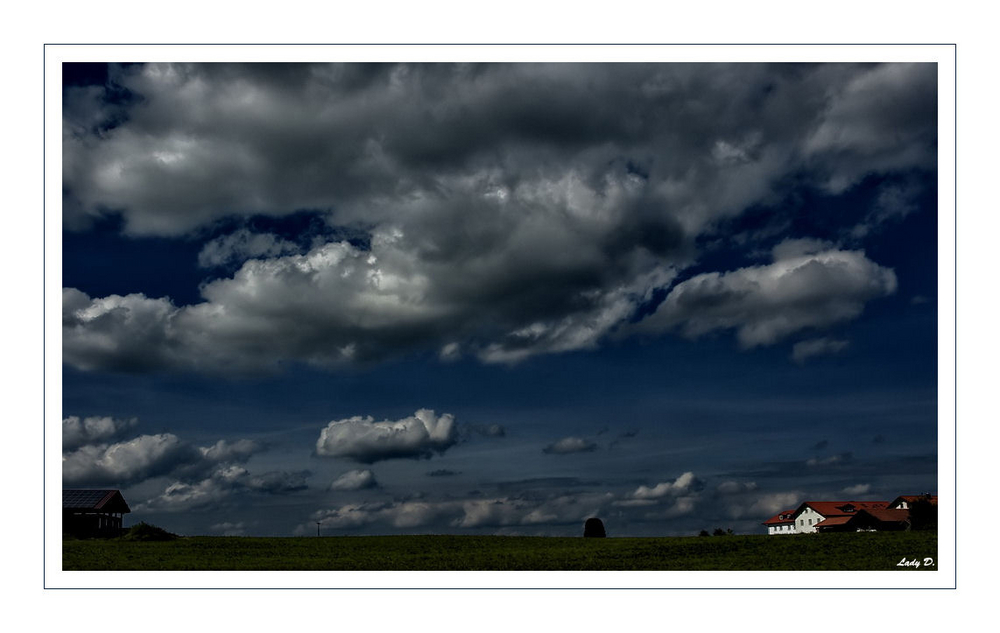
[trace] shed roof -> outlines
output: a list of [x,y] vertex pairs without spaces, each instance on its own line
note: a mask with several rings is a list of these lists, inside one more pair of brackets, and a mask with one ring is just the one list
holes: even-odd
[[130,513],[130,510],[120,491],[116,489],[63,489],[63,509],[86,510],[98,510],[108,512]]

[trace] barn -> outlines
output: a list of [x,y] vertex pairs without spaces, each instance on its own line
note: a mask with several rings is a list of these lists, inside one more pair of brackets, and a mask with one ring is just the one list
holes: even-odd
[[116,489],[63,489],[63,533],[79,538],[108,537],[116,537],[122,535],[124,514],[129,513],[130,509],[120,491]]

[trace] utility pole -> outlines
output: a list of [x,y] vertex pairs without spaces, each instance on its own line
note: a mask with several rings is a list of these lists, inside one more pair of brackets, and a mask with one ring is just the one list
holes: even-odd
[[315,521],[315,522],[317,526],[317,537],[321,536],[320,535],[320,526],[321,522],[319,521]]

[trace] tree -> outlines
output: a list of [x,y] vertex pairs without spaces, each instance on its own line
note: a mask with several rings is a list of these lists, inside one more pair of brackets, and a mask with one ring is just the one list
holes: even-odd
[[602,521],[598,518],[590,518],[585,521],[584,537],[606,537],[606,532]]
[[909,518],[912,530],[937,530],[937,505],[932,503],[926,498],[922,498],[911,503],[909,507]]

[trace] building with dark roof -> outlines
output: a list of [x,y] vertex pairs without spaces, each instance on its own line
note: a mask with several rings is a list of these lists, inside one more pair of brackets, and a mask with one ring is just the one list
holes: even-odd
[[63,534],[79,538],[110,537],[120,536],[123,530],[123,516],[131,510],[118,489],[63,489]]

